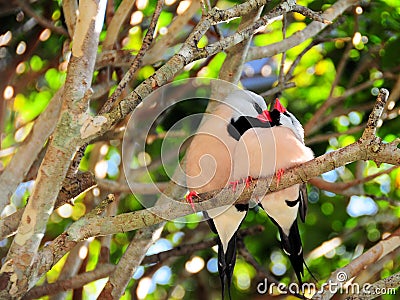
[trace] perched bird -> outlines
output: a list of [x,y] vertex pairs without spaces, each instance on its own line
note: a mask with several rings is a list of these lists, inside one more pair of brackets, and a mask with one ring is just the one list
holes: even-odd
[[[272,110],[265,110],[257,118],[264,122],[269,122],[268,128],[257,127],[247,130],[242,136],[235,148],[233,178],[242,178],[249,176],[256,178],[269,176],[274,174],[278,175],[278,182],[285,169],[313,159],[313,151],[304,145],[304,131],[299,121],[289,112],[285,109],[277,99]],[[279,230],[282,248],[289,258],[300,283],[304,265],[303,251],[297,221],[298,214],[304,223],[307,209],[307,196],[305,184],[297,184],[285,189],[265,195],[257,200]]]
[[[250,128],[258,126],[268,127],[270,123],[258,120],[258,115],[267,110],[267,106],[262,97],[249,91],[243,90],[238,90],[228,95],[223,103],[219,104],[211,114],[205,115],[203,122],[190,144],[186,157],[186,179],[190,192],[186,199],[190,202],[197,194],[226,187],[232,182],[234,189],[236,180],[232,176],[232,170],[234,163],[232,159],[237,144],[243,134]],[[236,260],[236,244],[237,232],[248,211],[248,204],[240,204],[221,207],[204,212],[212,231],[218,234],[218,267],[222,288],[222,295],[224,299],[225,283],[226,279],[229,295],[233,271]]]

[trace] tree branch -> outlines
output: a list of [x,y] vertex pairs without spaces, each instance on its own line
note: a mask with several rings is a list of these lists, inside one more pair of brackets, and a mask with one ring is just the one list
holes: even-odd
[[[54,208],[56,209],[66,203],[71,203],[76,197],[94,187],[96,183],[94,176],[91,172],[78,172],[73,178],[69,178],[63,181],[63,185],[58,195]],[[20,208],[14,213],[6,217],[0,218],[0,240],[15,234],[24,212],[25,208]]]
[[324,24],[332,24],[332,21],[324,18],[324,17],[322,14],[315,12],[308,8],[300,5],[295,5],[293,9],[293,12],[296,12],[311,19]]
[[400,286],[400,271],[388,277],[380,280],[372,284],[368,284],[368,288],[364,287],[359,294],[351,296],[346,298],[346,300],[365,299],[374,299],[382,295],[386,294],[393,295],[396,293],[396,289]]
[[368,283],[381,274],[379,273],[384,269],[386,265],[392,261],[396,260],[398,256],[399,258],[400,252],[400,247],[398,247],[398,248],[389,253],[381,259],[373,264],[368,266],[356,276],[352,282],[352,283],[356,283],[361,285],[365,283]]
[[[125,74],[121,81],[119,82],[118,86],[109,99],[105,103],[101,109],[99,113],[101,114],[109,111],[127,85],[132,79],[134,75],[141,65],[143,57],[146,52],[150,46],[153,40],[154,32],[155,34],[156,25],[162,9],[163,2],[162,0],[158,0],[149,26],[146,34],[143,40],[141,47],[139,51],[135,57],[129,69]],[[125,1],[130,3],[133,1]],[[122,5],[124,1],[121,4]]]
[[[325,112],[331,107],[337,106],[339,103],[352,95],[373,85],[374,81],[365,81],[359,85],[348,89],[340,96],[336,97],[330,96],[319,108],[313,116],[313,118],[309,120],[305,126],[305,134],[311,134],[328,122],[333,119],[336,115],[334,110],[325,118],[321,119]],[[335,109],[343,110],[342,106]],[[333,93],[333,88],[330,92]]]
[[19,184],[23,181],[31,166],[35,161],[49,136],[54,130],[57,119],[61,109],[61,96],[63,91],[61,88],[53,97],[45,111],[38,117],[34,124],[30,134],[18,148],[18,151],[13,156],[5,169],[0,176],[0,213],[4,208],[8,203],[11,196],[15,191]]
[[[235,45],[226,50],[226,57],[221,67],[219,74],[219,79],[229,82],[235,85],[239,83],[241,76],[246,57],[252,40],[252,35],[250,37]],[[261,12],[262,8],[258,8],[254,11],[252,11],[244,15],[243,16],[237,30],[238,32],[249,26],[259,19]],[[225,99],[230,92],[229,89],[232,86],[228,85],[224,87],[218,84],[216,84],[211,86],[212,90],[211,99]],[[209,101],[206,111],[211,112],[215,106],[219,104],[217,101]]]
[[[154,12],[147,32],[144,38],[140,49],[138,53],[134,58],[132,63],[129,69],[125,74],[122,79],[113,93],[106,101],[99,111],[99,114],[108,113],[116,102],[118,98],[122,93],[137,71],[141,65],[143,56],[152,43],[156,25],[161,12],[163,1],[159,0],[157,4]],[[83,144],[76,153],[74,158],[68,171],[67,176],[68,177],[72,176],[77,170],[79,166],[81,160],[88,145],[88,143]],[[120,4],[124,6],[134,4],[129,1],[126,1]],[[112,42],[111,38],[108,42]],[[117,15],[112,19],[114,20]],[[107,45],[108,48],[111,45]],[[123,9],[124,7],[120,8]]]
[[98,297],[101,299],[120,299],[136,270],[141,263],[149,247],[155,243],[159,238],[164,227],[157,224],[137,231],[134,237],[112,273],[104,288]]
[[[186,13],[176,16],[175,18],[169,26],[167,34],[164,35],[159,38],[146,53],[146,54],[143,58],[143,65],[153,64],[158,62],[164,58],[163,56],[167,49],[174,45],[184,30],[184,26],[189,22],[200,8],[200,1],[191,1],[189,8],[184,12]],[[179,35],[176,33],[180,33]]]
[[[309,182],[313,185],[321,189],[337,194],[348,195],[346,192],[349,188],[368,182],[384,174],[388,174],[398,168],[398,166],[393,166],[393,167],[362,178],[353,180],[348,182],[328,182],[318,177],[312,178]],[[355,193],[349,193],[352,195]]]
[[[367,251],[363,254],[350,262],[349,264],[342,268],[338,269],[332,273],[330,278],[325,282],[331,284],[326,286],[322,293],[315,294],[312,299],[325,300],[331,299],[334,295],[334,291],[328,287],[336,284],[336,286],[344,285],[346,282],[356,275],[365,268],[365,266],[372,264],[379,260],[386,255],[400,246],[400,228],[399,228],[394,232],[386,239],[382,240]],[[340,276],[340,274],[345,274],[345,276]]]
[[[260,59],[265,57],[269,57],[290,49],[300,44],[310,38],[315,36],[326,27],[329,25],[318,21],[315,21],[310,24],[304,29],[279,42],[267,46],[259,47],[252,47],[249,52],[247,59],[248,61]],[[332,21],[342,14],[350,7],[358,3],[358,0],[339,0],[333,4],[330,8],[325,11],[321,16],[324,20]]]
[[[80,253],[82,248],[88,249],[90,241],[86,240],[79,243],[70,251],[61,271],[60,272],[57,281],[64,281],[75,277],[78,273],[86,257],[80,257]],[[56,296],[51,299],[53,300],[63,300],[67,297],[66,292],[60,292],[61,289],[58,289],[57,292],[58,292]]]
[[[81,287],[88,283],[111,275],[116,272],[117,266],[109,264],[104,264],[97,267],[96,270],[77,275],[72,278],[55,282],[56,283],[46,284],[34,288],[24,297],[27,299],[38,298],[47,295],[52,295],[57,293],[61,290],[65,291]],[[165,251],[145,257],[142,262],[142,265],[146,265],[159,264],[165,262],[168,258],[185,255],[189,255],[197,251],[211,248],[217,244],[217,238],[213,238],[196,243],[180,245],[170,250]],[[258,234],[264,230],[263,226],[258,225],[250,228],[242,229],[238,232],[242,236],[246,236]],[[126,275],[125,271],[120,274],[121,275]]]
[[124,0],[120,2],[120,3],[114,15],[111,20],[110,24],[108,25],[107,32],[105,39],[103,43],[104,50],[111,50],[116,42],[121,28],[126,19],[130,14],[136,1],[128,0]]
[[97,181],[99,188],[106,191],[110,193],[129,193],[127,194],[135,193],[144,195],[149,194],[157,194],[165,190],[168,186],[168,182],[153,183],[149,184],[143,183],[136,183],[130,186],[125,183],[125,184],[112,180],[102,179],[98,179]]
[[96,70],[103,68],[108,66],[119,67],[129,66],[132,62],[135,56],[132,52],[131,50],[108,50],[102,52],[98,54],[96,61],[96,65],[95,66]]
[[62,2],[62,6],[64,14],[65,22],[67,26],[69,35],[70,36],[72,37],[74,35],[77,19],[78,4],[77,0],[65,0],[63,1]]
[[115,270],[115,266],[111,264],[104,264],[99,266],[94,270],[79,274],[71,278],[64,280],[36,287],[26,294],[23,299],[27,300],[30,299],[36,299],[46,295],[53,295],[58,293],[61,291],[67,291],[71,289],[79,288],[89,283],[99,279],[107,277],[111,272]]
[[284,82],[284,83],[277,86],[268,90],[268,91],[261,93],[260,96],[264,97],[264,98],[275,94],[283,91],[283,90],[291,88],[296,87],[295,83],[293,82]]

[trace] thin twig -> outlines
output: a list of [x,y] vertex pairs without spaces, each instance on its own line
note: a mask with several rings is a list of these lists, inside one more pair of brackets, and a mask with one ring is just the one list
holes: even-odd
[[314,11],[306,7],[299,5],[295,5],[295,8],[294,6],[293,11],[301,14],[313,20],[326,24],[332,24],[332,21],[328,20],[323,17],[321,13],[314,12]]
[[268,91],[262,93],[259,95],[265,98],[271,95],[273,95],[277,93],[282,92],[283,90],[295,87],[297,85],[293,82],[285,82],[281,85],[279,85],[273,88],[268,90]]
[[347,130],[343,132],[339,132],[327,133],[313,136],[313,137],[305,139],[305,144],[309,146],[310,145],[316,144],[330,140],[331,138],[335,138],[344,135],[348,135],[356,133],[364,129],[366,124],[362,122],[362,124],[352,127]]
[[339,106],[332,110],[325,118],[321,119],[319,123],[317,123],[313,130],[314,131],[320,128],[322,128],[327,124],[328,124],[335,118],[340,116],[349,114],[351,112],[356,111],[361,113],[364,112],[369,111],[374,107],[374,103],[367,103],[357,106],[357,108],[351,107],[349,107]]
[[62,7],[64,15],[66,26],[67,24],[68,31],[70,36],[73,37],[77,20],[78,2],[77,0],[66,0],[62,1]]
[[[168,27],[168,32],[164,35],[159,37],[159,38],[146,53],[143,59],[143,65],[153,64],[162,61],[165,57],[166,50],[177,43],[182,37],[182,33],[186,32],[185,27],[198,11],[200,7],[200,1],[191,1],[188,9],[183,14],[176,16]],[[160,55],[161,52],[164,55]]]
[[143,40],[141,47],[139,51],[135,57],[129,69],[126,73],[123,78],[114,92],[109,98],[100,110],[98,114],[101,114],[109,111],[117,99],[121,94],[133,77],[134,75],[141,65],[142,59],[147,50],[150,46],[153,40],[156,26],[159,17],[162,9],[163,2],[162,0],[158,0],[147,32]]
[[100,294],[98,299],[119,299],[123,294],[128,284],[138,267],[141,263],[149,247],[154,244],[155,241],[159,239],[163,227],[157,224],[137,231],[125,252],[118,263],[114,272],[110,276],[104,288]]
[[398,168],[398,166],[394,166],[387,169],[368,176],[350,181],[348,182],[328,182],[318,177],[313,178],[309,182],[313,185],[323,190],[331,192],[338,194],[343,194],[346,190],[350,188],[370,181],[382,175],[390,173]]
[[36,299],[46,295],[53,295],[58,293],[61,291],[67,291],[71,289],[76,289],[96,280],[106,277],[114,270],[115,270],[115,266],[111,264],[105,264],[98,266],[95,270],[80,274],[68,279],[42,285],[34,288],[25,295],[23,299],[27,300],[30,299]]
[[55,26],[52,22],[46,19],[39,15],[23,0],[16,0],[17,3],[25,13],[37,21],[37,23],[41,25],[42,27],[47,28],[53,31],[58,34],[63,35],[68,37],[69,35],[67,31],[62,27]]
[[372,194],[365,194],[364,196],[368,197],[374,200],[375,201],[382,200],[387,202],[394,206],[400,206],[400,204],[399,200],[388,197],[383,196],[379,196]]
[[328,99],[325,101],[313,115],[311,119],[304,125],[304,130],[306,135],[311,133],[314,128],[315,124],[321,119],[324,114],[331,106],[335,105],[339,101],[338,98],[333,97],[333,92],[339,81],[341,77],[348,59],[351,48],[352,50],[352,45],[351,41],[349,41],[343,54],[336,70],[336,74],[333,83],[332,83]]
[[[219,74],[219,79],[230,82],[235,85],[237,85],[241,77],[242,72],[245,60],[250,44],[251,44],[252,36],[235,45],[226,50],[227,55],[221,68]],[[257,9],[246,14],[242,16],[241,22],[237,30],[237,31],[241,31],[242,29],[247,27],[259,19],[261,12],[261,8],[257,8]],[[212,98],[217,99],[224,99],[230,91],[224,90],[219,86],[213,87]],[[209,110],[212,104],[211,104],[206,108]]]
[[[249,50],[249,54],[247,58],[248,61],[259,59],[272,56],[294,47],[300,44],[308,39],[318,35],[318,33],[328,26],[328,24],[323,23],[315,21],[310,24],[304,29],[295,33],[289,37],[282,41],[265,46],[261,47],[253,47]],[[359,0],[339,0],[334,3],[330,8],[324,12],[321,16],[325,19],[332,21],[338,17],[343,14],[343,12],[353,5],[357,4]]]
[[[88,249],[89,243],[90,241],[86,240],[79,243],[70,251],[66,260],[58,276],[57,281],[64,281],[70,279],[74,277],[78,274],[81,267],[84,263],[86,257],[81,257],[80,253],[82,248]],[[61,292],[61,289],[56,289],[60,292],[56,296],[51,299],[54,300],[61,300],[66,298],[66,292]]]
[[[285,80],[284,70],[286,58],[286,51],[284,51],[283,50],[280,64],[279,77],[279,81],[278,85],[283,87]],[[285,39],[286,37],[287,23],[287,14],[285,11],[282,16],[282,39]]]
[[[336,105],[342,101],[356,93],[369,87],[373,85],[374,81],[366,81],[347,90],[340,96],[336,97],[329,97],[321,106],[307,123],[304,128],[308,127],[308,131],[305,130],[305,135],[310,135],[315,132],[324,125],[337,116],[336,110],[343,111],[345,108]],[[323,118],[322,117],[329,108],[337,106],[330,114]],[[372,105],[368,103],[367,105]],[[349,110],[353,111],[354,109]],[[314,116],[317,114],[317,117]],[[326,105],[324,104],[329,103]]]
[[[323,35],[324,36],[331,32],[332,29],[336,28],[336,26],[331,26],[329,27],[331,30],[322,32],[319,36],[319,37],[315,39],[298,55],[296,57],[285,76],[285,81],[287,81],[293,78],[293,73],[295,69],[300,62],[303,56],[310,50],[315,46],[322,43],[338,41],[347,41],[351,38],[323,38]],[[335,25],[336,25],[341,22],[336,22]]]

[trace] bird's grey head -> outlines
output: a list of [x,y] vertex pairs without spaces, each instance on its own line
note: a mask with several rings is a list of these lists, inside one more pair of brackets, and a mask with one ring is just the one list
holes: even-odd
[[[291,129],[298,139],[304,144],[304,130],[301,124],[295,116],[284,108],[278,99],[276,99],[273,110],[272,109],[270,114],[272,119],[272,124],[278,126],[283,126],[288,128]],[[278,116],[279,120],[279,124],[274,124],[274,115]],[[273,112],[274,110],[278,111],[280,115],[277,115]]]
[[246,90],[236,90],[229,94],[225,100],[225,104],[227,104],[233,111],[232,118],[235,122],[240,116],[250,116],[256,118],[263,111],[267,109],[267,105],[262,97],[250,91]]

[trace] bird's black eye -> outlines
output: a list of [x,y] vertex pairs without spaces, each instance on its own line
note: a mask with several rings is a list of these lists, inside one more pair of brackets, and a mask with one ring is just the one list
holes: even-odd
[[263,111],[261,107],[260,107],[255,101],[253,105],[258,114],[261,114]]

